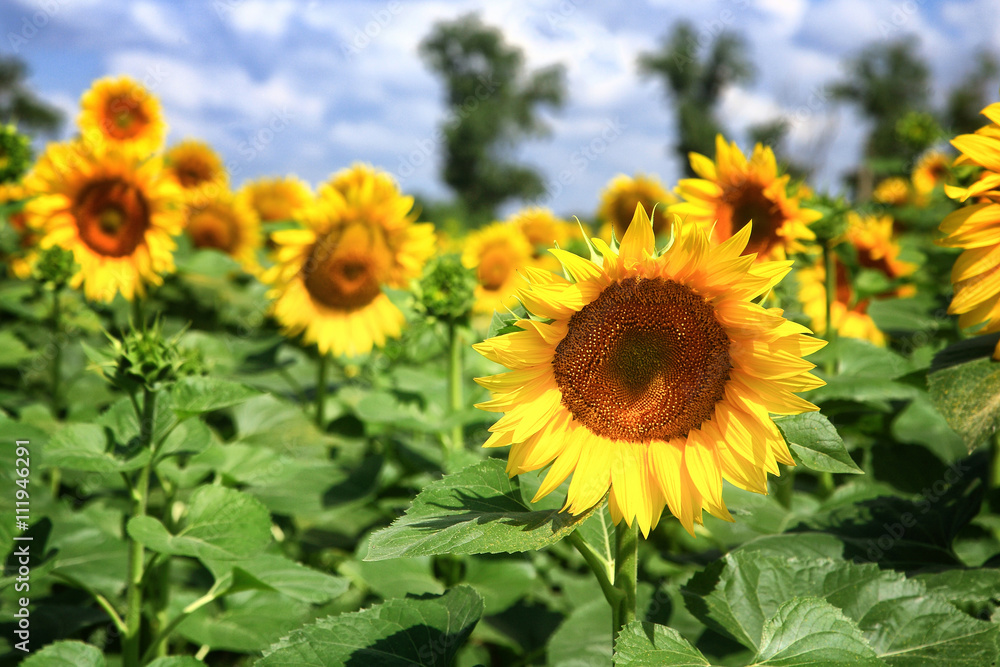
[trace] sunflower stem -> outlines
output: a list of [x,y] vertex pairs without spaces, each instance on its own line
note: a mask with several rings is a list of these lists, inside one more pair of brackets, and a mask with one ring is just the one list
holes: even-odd
[[634,521],[631,527],[623,520],[616,529],[617,555],[615,561],[615,577],[614,586],[622,593],[622,598],[617,608],[612,607],[613,625],[613,643],[617,641],[617,637],[624,626],[636,618],[637,557],[638,549],[638,523]]
[[[836,268],[834,262],[835,258],[831,240],[823,243],[823,254],[825,273],[825,312],[826,330],[825,335],[826,339],[831,346],[836,342],[837,332],[832,322],[832,306],[836,293]],[[828,376],[835,372],[835,357],[831,355],[826,359],[824,369]]]
[[[128,543],[128,571],[125,621],[126,631],[122,640],[122,664],[126,667],[137,667],[141,664],[140,658],[143,595],[144,547],[139,541],[129,538]],[[140,470],[137,481],[131,488],[132,507],[131,512],[132,517],[146,516],[149,484],[155,453],[154,451],[148,463]],[[140,416],[140,448],[150,448],[153,435],[156,393],[148,388],[144,388],[143,412]]]
[[613,564],[597,553],[595,549],[585,541],[578,530],[570,534],[569,541],[580,553],[596,577],[607,601],[613,610],[620,607],[625,595],[621,590],[617,589],[612,581],[614,575]]
[[131,303],[131,317],[133,321],[133,325],[136,329],[143,328],[144,322],[143,311],[141,301],[141,297],[136,294]]
[[53,295],[51,315],[51,324],[54,348],[51,371],[51,410],[54,418],[59,419],[61,411],[61,402],[60,389],[61,379],[62,345],[60,340],[61,326],[61,288],[57,286],[53,291]]
[[318,364],[317,379],[315,394],[315,424],[320,431],[324,430],[325,424],[325,419],[324,415],[327,383],[328,362],[329,354],[325,353],[321,353]]
[[[463,389],[462,385],[463,371],[463,361],[462,334],[460,327],[453,319],[448,322],[449,344],[448,377],[449,403],[450,412],[453,419],[463,407]],[[463,428],[459,422],[452,425],[449,443],[453,450],[458,451],[464,447]]]

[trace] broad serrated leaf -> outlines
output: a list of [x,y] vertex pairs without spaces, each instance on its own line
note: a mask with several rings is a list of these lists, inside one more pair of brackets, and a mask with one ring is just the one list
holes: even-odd
[[615,647],[615,657],[614,664],[618,667],[707,667],[711,664],[704,656],[675,630],[665,626],[652,623],[633,621],[624,627],[619,634]]
[[483,613],[483,602],[474,590],[466,586],[458,586],[438,597],[393,599],[365,610],[322,619],[295,631],[265,651],[262,659],[255,664],[259,667],[299,667],[307,664],[316,667],[332,667],[350,664],[391,666],[396,665],[446,666],[451,664],[455,654],[467,638]]
[[171,391],[173,407],[178,414],[184,416],[209,412],[239,404],[247,400],[261,395],[260,391],[237,382],[204,376],[190,376],[182,379],[175,384]]
[[776,616],[787,600],[798,597],[820,598],[840,610],[856,624],[876,655],[890,665],[951,664],[954,655],[968,655],[974,658],[957,664],[989,664],[996,656],[998,627],[972,618],[944,600],[928,593],[921,583],[891,570],[881,570],[876,565],[826,559],[804,559],[768,556],[765,552],[737,550],[711,565],[690,580],[684,591],[689,609],[706,624],[730,635],[742,644],[760,651],[766,636],[766,619]]
[[886,663],[879,659],[855,623],[845,617],[841,611],[824,600],[812,597],[793,599],[780,607],[775,615],[764,626],[760,649],[754,660],[755,665],[774,667],[800,667],[848,665],[864,667],[885,667]]
[[822,472],[863,474],[862,470],[855,464],[837,431],[825,416],[817,412],[811,412],[777,419],[775,422],[793,453],[810,469]]
[[372,535],[367,560],[378,560],[403,556],[515,552],[535,550],[556,542],[568,535],[590,516],[599,505],[582,515],[574,515],[554,510],[534,510],[522,499],[518,480],[508,478],[503,460],[487,459],[460,472],[443,478],[427,486],[414,500],[404,516],[399,518],[390,526]]
[[159,520],[149,516],[136,517],[129,521],[127,529],[130,536],[152,550],[161,553],[211,559],[227,560],[248,558],[260,552],[270,540],[270,517],[268,511],[258,500],[243,492],[220,486],[203,486],[193,493],[187,515],[177,535],[170,533]]
[[265,554],[240,561],[201,559],[215,578],[217,587],[228,594],[243,590],[272,590],[296,600],[319,604],[324,603],[344,593],[350,585],[346,579],[314,570],[282,556],[269,554]]
[[56,433],[43,449],[42,463],[46,467],[105,474],[132,471],[141,468],[149,461],[151,453],[148,449],[136,449],[109,451],[108,438],[103,428],[94,424],[70,424]]
[[970,452],[981,444],[990,434],[995,432],[1000,414],[1000,364],[987,358],[954,366],[932,373],[928,377],[929,393],[936,406],[951,427],[962,436]]
[[106,663],[104,656],[100,650],[94,646],[78,641],[58,641],[32,653],[20,663],[24,667],[105,667]]

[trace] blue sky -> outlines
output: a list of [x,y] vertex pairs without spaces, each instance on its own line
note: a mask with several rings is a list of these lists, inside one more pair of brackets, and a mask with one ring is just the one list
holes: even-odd
[[672,187],[682,167],[667,147],[673,136],[672,120],[660,84],[640,77],[635,63],[638,53],[654,49],[675,19],[688,18],[707,39],[723,28],[744,34],[758,73],[752,84],[726,89],[720,110],[732,137],[744,145],[747,126],[782,116],[791,120],[791,156],[817,166],[816,186],[836,189],[839,174],[856,161],[865,128],[856,114],[826,101],[823,86],[841,75],[841,61],[868,43],[914,34],[933,70],[936,100],[965,73],[978,46],[1000,50],[1000,13],[994,0],[872,2],[868,0],[710,0],[699,3],[653,0],[619,3],[578,0],[530,0],[483,3],[463,0],[376,0],[369,2],[322,2],[314,0],[145,0],[9,0],[0,5],[0,52],[19,55],[29,63],[32,87],[75,120],[80,95],[100,76],[129,74],[146,83],[161,100],[170,129],[169,144],[190,137],[208,141],[225,157],[235,186],[248,178],[293,173],[314,185],[355,161],[370,162],[395,174],[406,192],[445,197],[447,191],[438,178],[440,154],[434,138],[445,113],[441,85],[417,57],[417,46],[435,22],[479,9],[485,21],[502,29],[510,43],[523,48],[530,68],[561,62],[567,66],[569,99],[562,110],[547,115],[552,136],[523,145],[519,156],[540,169],[551,185],[544,202],[563,215],[592,213],[604,185],[617,173],[654,173]]

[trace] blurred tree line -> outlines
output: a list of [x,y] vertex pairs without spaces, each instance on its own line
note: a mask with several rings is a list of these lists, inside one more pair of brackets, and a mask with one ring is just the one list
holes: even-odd
[[[536,168],[514,161],[515,150],[522,140],[548,135],[549,129],[540,117],[541,108],[559,109],[566,100],[565,70],[559,64],[529,73],[521,50],[505,41],[502,32],[472,14],[437,24],[421,44],[420,54],[444,85],[447,114],[442,127],[442,179],[454,192],[458,201],[443,211],[439,205],[434,212],[481,224],[493,218],[498,208],[510,200],[530,200],[544,192],[544,180]],[[854,106],[869,125],[861,166],[848,180],[852,188],[865,190],[864,179],[907,173],[918,154],[956,134],[973,131],[983,123],[979,111],[993,99],[1000,65],[992,53],[980,50],[967,74],[945,93],[943,104],[935,108],[930,69],[913,37],[867,45],[844,62],[844,77],[827,86],[830,101]],[[679,20],[662,39],[659,49],[639,54],[637,65],[642,76],[663,84],[677,140],[668,148],[690,176],[689,151],[713,156],[715,134],[729,132],[718,108],[727,87],[753,82],[755,71],[747,44],[741,35],[726,31],[712,35],[700,34],[692,23]],[[797,177],[805,177],[817,166],[790,161],[787,147],[788,119],[778,118],[750,127],[747,139],[771,145],[787,170]]]

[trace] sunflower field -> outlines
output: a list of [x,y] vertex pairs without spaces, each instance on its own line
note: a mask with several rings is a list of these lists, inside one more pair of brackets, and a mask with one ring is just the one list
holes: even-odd
[[690,176],[668,184],[649,174],[610,174],[591,216],[567,220],[537,206],[467,229],[435,220],[382,167],[353,163],[314,186],[291,175],[233,184],[215,148],[193,138],[168,146],[162,105],[141,83],[125,76],[97,80],[80,99],[74,139],[50,142],[36,155],[14,125],[0,127],[0,530],[5,561],[0,601],[2,664],[131,667],[401,665],[624,666],[995,666],[1000,650],[1000,266],[1000,101],[983,108],[979,128],[921,152],[903,175],[876,174],[864,196],[827,196],[783,169],[768,145],[741,146],[720,133],[708,153],[689,152]]

